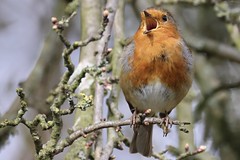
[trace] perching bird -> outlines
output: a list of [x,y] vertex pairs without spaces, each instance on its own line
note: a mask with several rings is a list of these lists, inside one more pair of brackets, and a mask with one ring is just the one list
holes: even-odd
[[[151,109],[150,117],[157,113],[167,116],[171,111],[184,98],[192,84],[193,62],[193,57],[185,42],[181,36],[172,15],[167,10],[150,8],[142,12],[141,13],[141,23],[132,40],[124,49],[121,58],[122,69],[120,79],[120,85],[127,101],[132,112],[137,113],[144,113],[146,110]],[[130,152],[134,154],[138,152],[145,156],[151,156],[152,152],[152,134],[153,124],[148,125],[140,125],[135,127],[132,141],[130,145]]]

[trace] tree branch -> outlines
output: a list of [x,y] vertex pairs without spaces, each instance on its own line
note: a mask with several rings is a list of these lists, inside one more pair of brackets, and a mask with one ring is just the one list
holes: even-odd
[[[100,129],[112,127],[118,128],[116,127],[131,125],[131,119],[126,119],[128,120],[107,121],[103,121],[96,124],[91,125],[83,129],[77,130],[64,139],[60,141],[59,145],[56,146],[56,149],[55,149],[53,154],[55,155],[61,152],[67,147],[71,145],[75,140],[81,137],[87,137],[87,134],[91,133]],[[137,125],[148,124],[161,124],[165,121],[163,119],[154,117],[146,117],[143,122],[139,119],[136,119],[136,123]],[[188,122],[182,122],[175,120],[171,122],[174,125],[184,126],[185,125],[190,125],[190,123]]]
[[205,151],[206,150],[206,146],[201,146],[195,150],[191,152],[192,151],[186,151],[186,152],[179,155],[176,159],[177,160],[182,160],[188,157],[196,155],[201,153]]
[[[97,65],[100,65],[103,61],[105,56],[107,55],[103,54],[108,52],[107,49],[108,43],[110,39],[112,28],[116,11],[117,5],[117,1],[113,0],[108,0],[106,5],[106,9],[103,11],[103,15],[108,17],[108,23],[106,27],[106,29],[103,35],[103,36],[99,42],[97,48]],[[102,118],[102,114],[104,95],[104,89],[103,85],[102,85],[97,82],[96,81],[95,96],[95,103],[94,112],[94,123],[100,122]],[[95,141],[95,148],[94,157],[96,160],[100,159],[102,152],[103,148],[102,139],[102,133],[103,132],[99,131],[97,133],[98,136],[96,140]],[[104,75],[103,79],[105,77]]]
[[[124,37],[124,9],[125,1],[117,1],[118,5],[114,21],[114,48],[111,53],[112,55],[111,59],[112,75],[114,77],[119,77],[120,73],[119,61],[119,57],[122,51],[123,47],[121,43],[121,42]],[[118,102],[120,90],[120,86],[117,84],[110,84],[112,87],[110,91],[110,94],[107,100],[108,112],[108,119],[111,120],[119,120],[124,117],[123,116],[118,109]],[[120,143],[121,140],[117,133],[116,129],[112,128],[108,128],[107,131],[107,143],[103,150],[101,157],[102,160],[108,159],[110,158],[114,148],[115,147],[119,149],[122,149],[121,142]]]
[[213,89],[209,92],[203,95],[202,101],[199,102],[196,108],[196,111],[195,112],[199,114],[203,109],[205,105],[206,107],[207,102],[216,94],[222,91],[224,91],[230,89],[239,88],[240,86],[240,81],[238,82],[227,84],[222,84],[219,86]]

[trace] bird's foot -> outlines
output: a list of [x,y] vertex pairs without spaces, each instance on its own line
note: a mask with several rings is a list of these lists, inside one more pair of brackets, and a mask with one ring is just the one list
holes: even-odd
[[137,111],[135,109],[131,117],[131,122],[130,127],[134,126],[133,127],[135,128],[136,127],[137,117],[138,119],[137,115]]
[[132,115],[131,120],[130,128],[131,127],[133,126],[135,128],[139,126],[139,124],[149,125],[145,123],[143,123],[145,118],[146,118],[151,111],[151,109],[147,109],[144,113],[139,113],[135,110]]
[[160,113],[160,117],[162,118],[162,123],[160,125],[163,130],[163,135],[165,138],[170,131],[171,126],[172,128],[173,121],[173,119],[172,121],[166,112],[163,117],[163,114]]

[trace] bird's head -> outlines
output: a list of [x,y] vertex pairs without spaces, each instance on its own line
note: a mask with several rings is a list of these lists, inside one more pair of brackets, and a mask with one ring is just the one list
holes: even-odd
[[171,28],[176,29],[176,26],[175,21],[172,16],[168,11],[161,9],[150,8],[148,9],[147,9],[142,12],[141,13],[141,24],[139,29],[145,34],[151,33],[152,32],[159,31],[163,29],[167,29]]

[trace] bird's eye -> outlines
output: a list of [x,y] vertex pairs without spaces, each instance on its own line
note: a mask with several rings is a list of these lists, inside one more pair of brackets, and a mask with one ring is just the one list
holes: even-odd
[[162,18],[163,21],[166,22],[168,20],[167,15],[163,15]]

